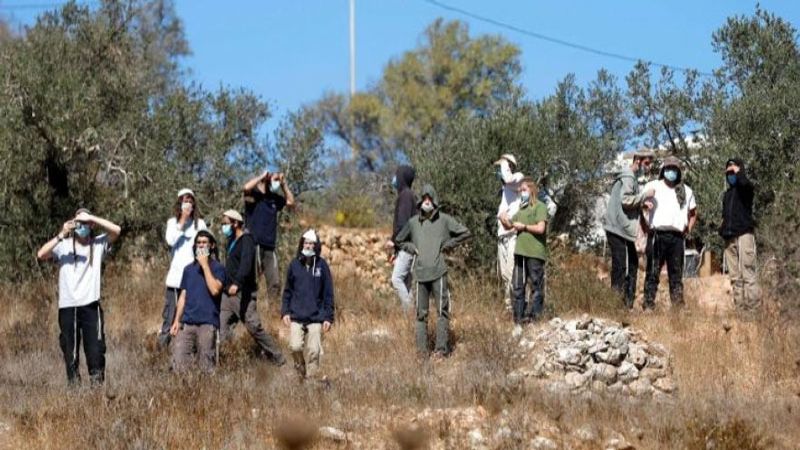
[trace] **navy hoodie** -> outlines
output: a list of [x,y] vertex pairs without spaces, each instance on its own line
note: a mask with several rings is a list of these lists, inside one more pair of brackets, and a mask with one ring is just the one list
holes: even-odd
[[[298,251],[298,256],[292,260],[288,269],[281,310],[281,316],[289,315],[292,321],[304,324],[328,322],[334,323],[334,292],[332,276],[328,265],[324,259],[319,256],[320,244],[315,247],[316,255],[308,258]],[[302,250],[302,238],[300,248]]]

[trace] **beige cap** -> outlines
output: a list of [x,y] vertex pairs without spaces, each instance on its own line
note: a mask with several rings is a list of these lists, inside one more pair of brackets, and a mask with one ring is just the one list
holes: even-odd
[[224,211],[223,216],[242,223],[244,222],[242,215],[237,211],[231,209],[231,210]]
[[318,236],[314,229],[308,229],[302,236],[303,240],[309,241],[318,242],[319,240]]
[[194,199],[195,195],[194,193],[191,189],[185,188],[183,189],[182,189],[178,192],[177,197],[180,198],[184,196],[185,195],[189,195],[193,197]]
[[502,160],[505,160],[511,163],[516,167],[518,165],[517,162],[516,158],[511,154],[503,154],[498,160],[494,162],[495,165],[500,164]]
[[662,165],[661,164],[662,169],[668,167],[674,167],[680,170],[683,170],[681,160],[674,156],[669,156],[663,160]]

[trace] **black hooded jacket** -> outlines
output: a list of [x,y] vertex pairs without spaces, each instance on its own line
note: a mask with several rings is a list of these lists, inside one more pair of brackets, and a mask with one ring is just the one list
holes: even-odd
[[409,166],[404,165],[398,167],[395,174],[397,182],[397,198],[395,206],[393,225],[392,241],[395,241],[397,235],[411,217],[417,213],[417,202],[413,191],[411,187],[415,178],[415,172],[413,168]]
[[720,230],[720,235],[725,239],[731,239],[753,231],[755,227],[755,223],[753,216],[754,185],[747,177],[744,163],[741,159],[736,158],[729,160],[740,167],[735,185],[730,185],[724,194],[723,201],[723,218]]

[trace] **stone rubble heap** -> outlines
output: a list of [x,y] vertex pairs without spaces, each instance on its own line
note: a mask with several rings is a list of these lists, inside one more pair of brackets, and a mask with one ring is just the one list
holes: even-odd
[[525,361],[524,366],[508,374],[510,381],[533,383],[543,382],[554,392],[568,392],[603,391],[639,397],[648,396],[668,396],[676,390],[672,377],[671,358],[666,348],[659,344],[648,342],[642,333],[623,326],[617,322],[586,316],[571,320],[553,319],[542,326],[529,328],[520,333],[518,328],[514,336],[518,339],[518,357]]
[[382,233],[371,229],[366,230],[326,227],[322,227],[318,230],[322,245],[322,256],[328,261],[335,276],[341,279],[356,278],[367,281],[374,291],[383,294],[391,293],[391,266],[388,261],[388,253],[383,247],[389,237],[389,233]]

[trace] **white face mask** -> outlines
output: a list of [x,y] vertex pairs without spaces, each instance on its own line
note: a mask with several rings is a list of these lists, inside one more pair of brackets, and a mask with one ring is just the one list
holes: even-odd
[[434,205],[433,204],[428,202],[424,202],[423,204],[422,202],[421,208],[425,213],[429,213],[434,209]]
[[278,193],[281,189],[281,185],[279,181],[273,180],[270,184],[270,188],[271,192],[276,193]]
[[304,249],[300,252],[306,257],[311,257],[315,255],[316,254],[314,250],[312,249],[302,248]]
[[530,199],[530,192],[526,192],[528,191],[520,193],[520,199],[522,203],[528,203]]
[[193,211],[193,203],[189,202],[183,202],[181,205],[182,212],[183,211],[190,213]]
[[195,255],[199,257],[200,256],[209,256],[210,254],[210,249],[206,247],[198,247],[196,250]]

